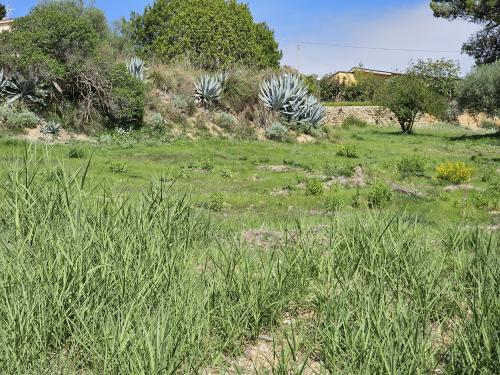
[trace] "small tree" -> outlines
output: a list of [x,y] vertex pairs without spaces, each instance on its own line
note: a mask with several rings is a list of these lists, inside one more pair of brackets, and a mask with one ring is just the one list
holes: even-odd
[[500,61],[495,63],[476,67],[473,71],[462,80],[458,86],[457,93],[457,101],[461,109],[469,111],[473,113],[485,113],[493,117],[500,116]]
[[0,19],[1,21],[4,17],[5,19],[6,13],[6,7],[2,4],[0,2]]
[[426,113],[434,115],[438,115],[442,114],[445,108],[445,101],[425,84],[423,80],[413,75],[402,75],[391,78],[387,81],[375,95],[375,102],[381,106],[386,107],[394,113],[401,127],[403,133],[407,134],[411,134],[413,130],[413,126],[418,115]]
[[440,59],[436,60],[428,59],[427,60],[419,59],[418,61],[410,63],[410,67],[408,69],[408,73],[419,77],[431,88],[440,95],[445,97],[450,100],[453,98],[455,91],[457,82],[459,81],[460,67],[458,63],[452,60]]

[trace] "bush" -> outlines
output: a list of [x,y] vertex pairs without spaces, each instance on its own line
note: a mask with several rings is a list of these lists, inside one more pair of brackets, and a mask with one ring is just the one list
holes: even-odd
[[316,177],[313,177],[306,180],[306,189],[308,194],[316,196],[324,193],[325,189],[323,182],[321,179]]
[[10,130],[15,131],[21,131],[27,128],[34,128],[40,124],[40,118],[36,114],[27,110],[22,110],[17,112],[7,107],[0,107],[0,122],[3,122],[5,127]]
[[337,193],[333,192],[328,195],[325,200],[325,206],[328,211],[332,212],[336,212],[340,210],[342,206],[343,203],[341,198],[339,197]]
[[418,115],[426,113],[440,117],[442,116],[446,108],[446,101],[435,93],[425,83],[422,79],[412,75],[402,75],[388,79],[385,83],[375,95],[375,100],[378,105],[385,107],[392,111],[395,115],[401,127],[403,133],[411,134],[413,130],[413,126]]
[[340,148],[337,153],[338,156],[350,158],[358,158],[359,156],[358,147],[354,144],[342,144]]
[[114,174],[121,174],[126,173],[127,169],[125,163],[118,161],[114,161],[116,162],[111,162],[109,166],[110,171]]
[[230,170],[226,168],[225,168],[221,170],[221,177],[226,179],[230,179],[232,178],[232,174]]
[[436,169],[437,175],[437,179],[441,181],[450,182],[454,184],[460,184],[469,181],[472,175],[472,168],[468,167],[464,162],[459,162],[453,163],[449,162],[444,164],[438,165]]
[[343,121],[342,126],[344,128],[350,128],[352,127],[363,128],[368,126],[368,123],[352,115],[350,115]]
[[282,142],[287,140],[288,134],[288,129],[280,123],[275,123],[271,125],[271,127],[266,130],[266,136],[268,139],[277,141]]
[[257,73],[249,69],[243,68],[238,68],[233,70],[228,74],[227,79],[223,82],[222,103],[223,105],[235,113],[240,113],[246,108],[250,108],[258,104],[259,84],[260,80]]
[[424,176],[425,172],[425,161],[421,158],[417,156],[411,157],[405,157],[399,161],[397,165],[397,169],[403,178],[411,176],[418,176],[416,177]]
[[73,158],[78,159],[76,158],[81,158],[85,157],[85,151],[81,149],[76,148],[72,148],[68,150],[67,157],[69,158]]
[[368,204],[370,208],[380,208],[384,206],[393,199],[393,192],[391,188],[385,183],[381,181],[377,181],[371,188],[368,194]]
[[457,83],[460,78],[460,67],[458,63],[452,60],[440,59],[436,60],[428,59],[426,60],[420,59],[416,62],[412,62],[408,70],[409,74],[414,75],[422,79],[428,87],[438,94],[450,100],[454,97]]
[[482,65],[475,68],[473,72],[468,75],[459,83],[457,91],[457,102],[462,109],[475,113],[485,113],[493,117],[500,116],[500,61],[487,65]]
[[117,64],[111,71],[110,81],[112,86],[111,96],[107,105],[108,117],[114,124],[122,128],[133,128],[141,125],[143,120],[145,101],[145,89],[144,85],[130,74],[124,64]]
[[221,212],[224,208],[225,204],[225,200],[223,195],[220,193],[216,192],[211,194],[207,203],[206,202],[206,207],[211,210],[217,212]]
[[224,112],[222,112],[217,115],[215,120],[215,124],[221,128],[227,131],[232,132],[235,130],[238,124],[238,120],[232,115],[228,113]]
[[196,102],[194,98],[190,96],[180,95],[174,95],[172,101],[177,109],[181,110],[180,111],[188,116],[192,116],[196,113],[197,107]]
[[354,166],[352,165],[338,165],[335,163],[329,163],[325,166],[324,171],[325,174],[328,178],[344,176],[345,177],[352,177],[354,174]]

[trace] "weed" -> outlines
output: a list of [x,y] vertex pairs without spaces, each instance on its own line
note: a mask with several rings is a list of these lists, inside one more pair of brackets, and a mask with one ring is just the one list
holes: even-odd
[[337,155],[342,157],[351,158],[359,158],[359,152],[357,146],[354,144],[343,144],[337,152]]
[[472,169],[463,162],[459,162],[453,163],[449,162],[444,164],[439,165],[436,169],[437,175],[437,179],[441,181],[450,182],[454,184],[458,184],[463,183],[469,181],[472,175]]
[[345,128],[349,128],[353,127],[358,128],[363,128],[368,126],[368,123],[352,115],[349,115],[342,123],[342,127]]
[[381,181],[377,181],[371,188],[368,194],[368,204],[370,208],[380,208],[384,206],[393,199],[393,191],[386,183]]
[[340,211],[341,208],[343,203],[342,200],[336,192],[332,192],[326,197],[325,202],[325,206],[328,211],[335,212]]
[[85,151],[81,149],[77,148],[72,148],[68,150],[67,155],[68,158],[81,158],[85,157]]
[[211,194],[207,202],[206,207],[211,210],[216,212],[220,212],[224,209],[225,203],[224,195],[220,193],[216,192]]
[[110,171],[114,174],[121,174],[126,173],[127,170],[126,165],[125,163],[118,161],[113,161],[115,162],[111,162],[109,166]]
[[306,189],[308,194],[315,196],[320,195],[324,193],[325,189],[323,181],[319,178],[315,177],[310,178],[306,179]]
[[405,157],[400,160],[397,164],[397,169],[403,178],[414,176],[420,177],[425,175],[425,160],[420,157],[416,156],[410,157]]

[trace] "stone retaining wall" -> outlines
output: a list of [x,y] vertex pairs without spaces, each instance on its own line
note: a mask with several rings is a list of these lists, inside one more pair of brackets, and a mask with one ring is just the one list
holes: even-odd
[[[398,124],[394,114],[389,110],[382,107],[374,106],[349,106],[333,107],[326,107],[326,119],[325,123],[328,125],[341,125],[347,117],[352,116],[370,124],[383,125],[396,125]],[[437,121],[428,115],[418,116],[416,123],[419,124],[431,124]]]

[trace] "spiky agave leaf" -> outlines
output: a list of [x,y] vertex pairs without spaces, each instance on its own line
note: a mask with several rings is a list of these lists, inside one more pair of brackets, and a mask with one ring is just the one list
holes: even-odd
[[262,83],[261,86],[259,97],[265,106],[280,113],[289,118],[293,116],[296,107],[304,98],[308,94],[307,89],[298,76],[292,75],[284,75],[279,77],[274,77]]
[[38,78],[32,75],[25,77],[21,75],[14,75],[11,79],[6,81],[3,86],[3,92],[7,97],[7,103],[10,104],[20,100],[26,100],[32,103],[45,106],[45,99],[48,95],[48,90],[44,89],[43,84],[41,84]]
[[61,128],[60,124],[52,120],[49,120],[41,129],[41,133],[45,135],[51,135],[55,136],[59,135],[60,129]]
[[325,117],[325,109],[314,95],[308,94],[300,103],[295,103],[294,108],[294,112],[292,118],[295,121],[302,123],[308,124],[315,128],[321,125]]
[[220,100],[223,88],[219,77],[207,74],[205,74],[198,78],[195,84],[195,93],[194,95],[198,103],[204,106],[207,106],[215,103]]
[[131,58],[127,65],[127,68],[130,74],[134,76],[138,81],[144,82],[146,77],[146,72],[147,70],[145,62],[141,59],[137,57],[132,57],[134,58]]

